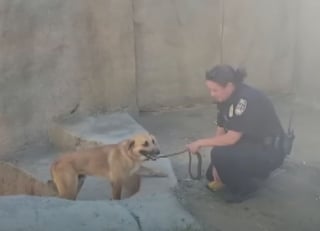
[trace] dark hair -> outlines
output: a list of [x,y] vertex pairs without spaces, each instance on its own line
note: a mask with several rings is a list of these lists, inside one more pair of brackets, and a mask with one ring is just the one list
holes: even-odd
[[209,80],[215,82],[220,85],[224,87],[230,82],[236,85],[237,85],[243,82],[243,81],[246,76],[246,71],[244,68],[240,68],[236,69],[236,70],[229,65],[221,64],[223,65],[218,65],[214,67],[210,70],[206,72],[206,80]]

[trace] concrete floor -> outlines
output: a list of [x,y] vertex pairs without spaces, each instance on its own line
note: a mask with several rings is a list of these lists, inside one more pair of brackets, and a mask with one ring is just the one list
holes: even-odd
[[[317,120],[320,116],[320,112],[301,105],[294,105],[295,116],[293,122],[296,134],[293,152],[287,159],[282,168],[274,172],[272,176],[266,181],[255,197],[241,204],[233,205],[225,204],[218,195],[214,195],[205,188],[206,180],[192,181],[188,178],[187,164],[188,160],[187,155],[172,157],[172,164],[180,185],[176,190],[176,194],[185,208],[201,222],[207,230],[245,230],[291,230],[319,230],[320,224],[320,155],[318,145],[319,141],[318,134],[320,126]],[[145,112],[137,119],[140,124],[158,137],[162,153],[170,153],[184,149],[187,142],[195,139],[212,135],[215,129],[216,110],[214,105],[202,105],[178,110],[168,110],[156,112]],[[291,106],[286,99],[273,98],[276,108],[285,128],[287,127]],[[209,150],[205,149],[201,151],[204,161],[203,170],[204,172],[208,164]]]
[[[320,116],[320,112],[297,104],[295,110],[294,126],[296,133],[296,138],[293,152],[288,158],[282,168],[274,172],[255,197],[241,204],[232,205],[224,203],[219,196],[208,191],[205,187],[206,180],[194,181],[189,179],[187,169],[188,159],[187,155],[171,157],[172,164],[179,183],[175,191],[177,197],[183,206],[204,226],[206,230],[243,231],[251,230],[264,231],[288,230],[292,231],[309,230],[319,230],[320,222],[320,158],[318,148],[318,140],[317,132],[320,126],[317,120]],[[189,108],[178,108],[156,112],[144,112],[137,120],[144,128],[155,134],[160,144],[162,154],[179,151],[185,148],[186,143],[195,139],[212,135],[215,130],[216,109],[214,105],[196,105]],[[48,180],[48,160],[50,156],[56,154],[52,147],[41,146],[37,147],[30,147],[7,159],[19,166],[30,166],[30,172],[36,160],[38,168],[32,170],[37,176],[41,175],[40,179]],[[275,106],[286,128],[290,111],[287,100],[274,98]],[[203,173],[209,162],[209,148],[201,151],[203,158]]]

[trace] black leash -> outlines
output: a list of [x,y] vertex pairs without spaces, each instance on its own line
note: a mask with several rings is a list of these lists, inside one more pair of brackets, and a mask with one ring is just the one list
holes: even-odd
[[150,158],[151,160],[155,160],[163,158],[165,158],[169,157],[183,154],[187,152],[188,152],[189,158],[189,160],[188,171],[191,179],[196,180],[200,180],[202,176],[202,158],[200,153],[198,152],[197,152],[193,155],[196,155],[198,161],[197,168],[197,175],[195,176],[193,175],[192,170],[192,156],[191,152],[187,149],[181,151],[169,154],[164,155],[160,155],[156,157]]
[[183,150],[178,152],[177,152],[164,155],[160,155],[156,157],[156,159],[165,158],[178,155],[183,154],[189,151],[186,149]]

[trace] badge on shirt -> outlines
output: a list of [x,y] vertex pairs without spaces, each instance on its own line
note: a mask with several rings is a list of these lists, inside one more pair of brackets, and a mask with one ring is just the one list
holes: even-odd
[[233,117],[234,109],[234,107],[232,103],[231,106],[229,108],[229,118]]
[[235,110],[235,114],[238,116],[242,115],[245,111],[247,106],[247,100],[241,98],[239,102],[236,106]]

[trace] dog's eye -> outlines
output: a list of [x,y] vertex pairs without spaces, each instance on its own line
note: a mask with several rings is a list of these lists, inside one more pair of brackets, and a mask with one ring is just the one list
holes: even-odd
[[145,141],[143,145],[145,147],[149,146],[149,142],[147,141]]

